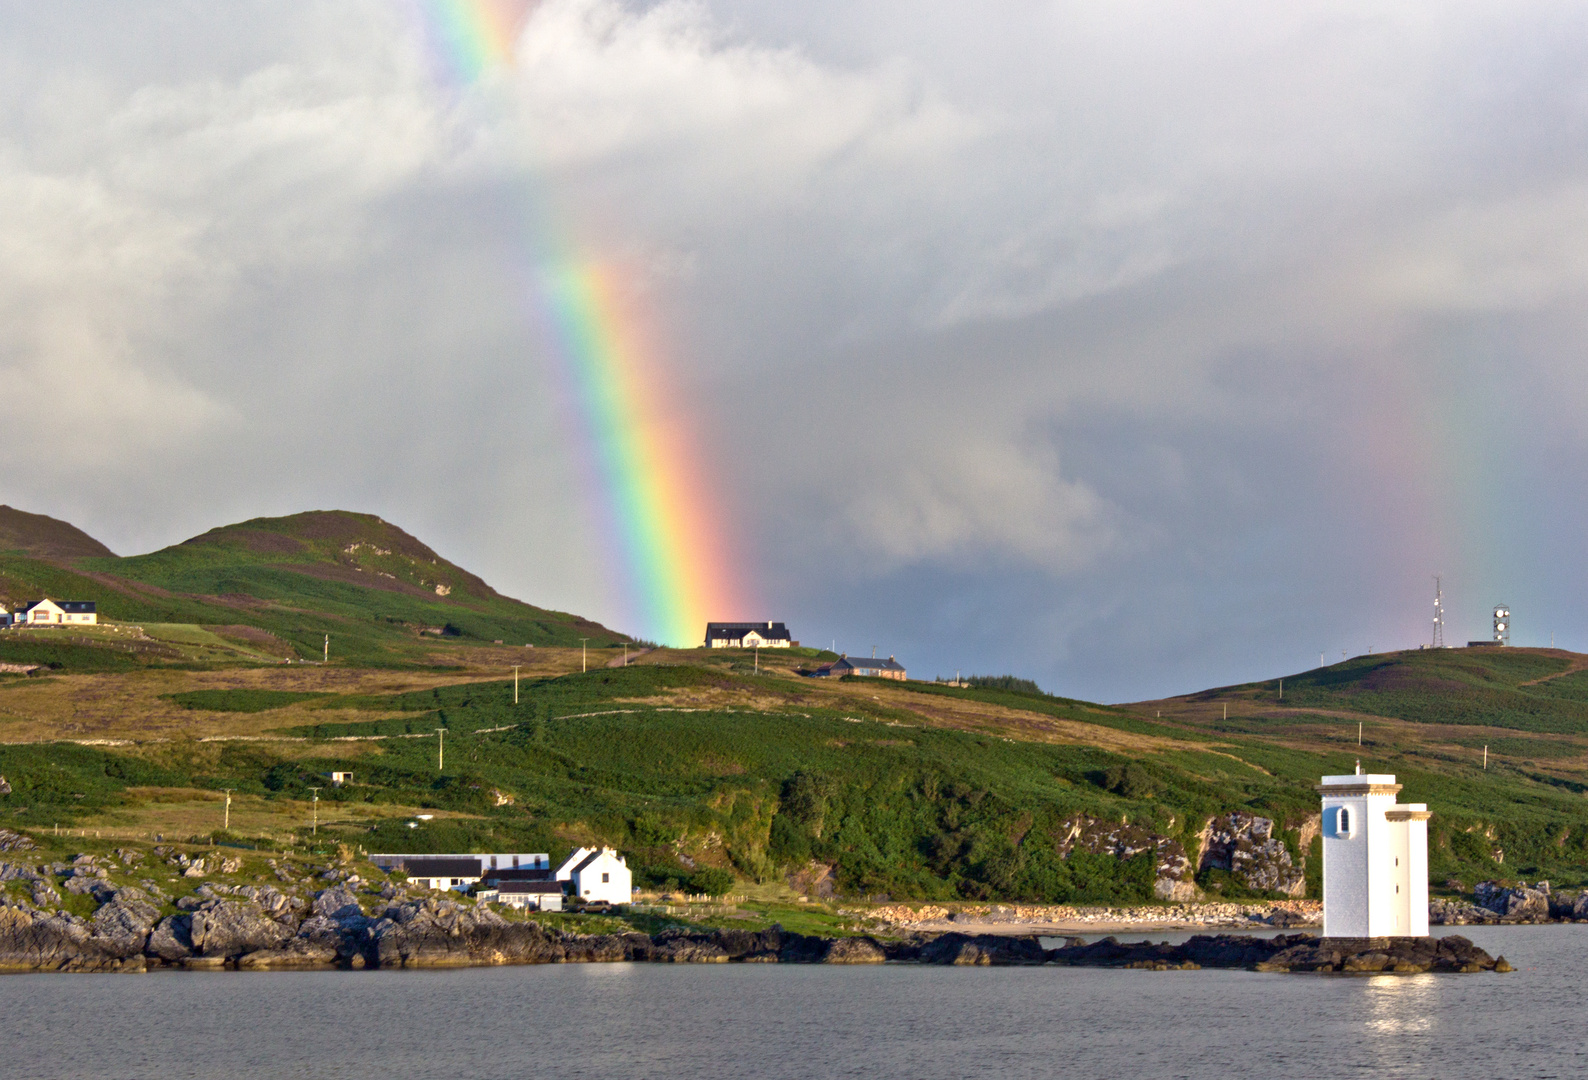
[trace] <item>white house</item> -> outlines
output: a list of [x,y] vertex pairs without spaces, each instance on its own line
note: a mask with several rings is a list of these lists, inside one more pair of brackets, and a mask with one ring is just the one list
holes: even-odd
[[96,603],[84,601],[68,601],[56,602],[46,598],[19,608],[14,617],[15,623],[29,625],[97,624]]
[[497,882],[493,888],[479,890],[476,895],[481,899],[514,907],[545,911],[562,911],[563,895],[561,884],[554,880],[507,880]]
[[784,623],[767,621],[763,623],[707,623],[705,639],[706,648],[785,648],[798,645],[791,637]]
[[604,902],[614,904],[626,904],[632,900],[632,876],[624,858],[611,848],[594,849],[580,847],[556,871],[556,881],[568,883],[571,895],[585,902]]
[[1316,789],[1322,797],[1323,897],[1323,936],[1353,938],[1428,935],[1428,897],[1427,822],[1431,815],[1425,804],[1397,805],[1395,795],[1402,790],[1392,774],[1362,774],[1358,763],[1356,774],[1325,776]]

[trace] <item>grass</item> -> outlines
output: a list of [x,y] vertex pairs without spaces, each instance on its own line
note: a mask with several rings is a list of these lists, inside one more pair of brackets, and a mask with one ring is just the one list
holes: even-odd
[[[1573,655],[1522,655],[1376,657],[1284,686],[1256,683],[1143,706],[1109,708],[1002,685],[969,689],[862,679],[832,683],[793,676],[797,657],[754,674],[707,650],[656,650],[629,667],[566,671],[580,651],[534,650],[549,666],[519,683],[473,674],[299,666],[67,675],[0,688],[0,735],[144,730],[136,746],[0,745],[0,770],[15,788],[0,806],[0,821],[36,829],[58,823],[119,835],[203,835],[219,827],[220,789],[234,788],[232,834],[289,846],[305,844],[312,787],[319,787],[320,842],[389,850],[545,850],[558,857],[580,844],[607,843],[626,851],[641,886],[680,887],[709,868],[727,868],[756,893],[725,925],[832,926],[820,905],[790,905],[789,874],[815,865],[829,869],[842,895],[920,899],[1135,903],[1151,899],[1152,861],[1059,850],[1075,815],[1129,823],[1194,849],[1207,818],[1239,808],[1276,819],[1299,857],[1302,826],[1317,812],[1316,777],[1355,766],[1399,774],[1404,800],[1430,803],[1432,879],[1525,876],[1571,885],[1588,879],[1588,732],[1534,732],[1498,725],[1472,701],[1536,699],[1572,706]],[[1411,719],[1441,696],[1472,724]],[[353,769],[357,784],[332,790],[321,777],[333,769]],[[445,729],[446,769],[437,768],[437,727]],[[197,741],[199,732],[222,733],[232,741]],[[1240,890],[1205,873],[1205,884]]]

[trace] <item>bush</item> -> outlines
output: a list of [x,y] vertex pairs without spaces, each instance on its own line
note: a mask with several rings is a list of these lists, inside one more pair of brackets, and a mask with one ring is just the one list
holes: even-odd
[[730,871],[718,868],[707,868],[691,875],[689,881],[690,888],[696,892],[716,897],[729,893],[737,881]]

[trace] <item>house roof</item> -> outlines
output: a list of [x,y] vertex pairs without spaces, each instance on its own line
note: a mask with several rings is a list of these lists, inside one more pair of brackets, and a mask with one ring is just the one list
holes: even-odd
[[516,881],[550,881],[554,879],[555,872],[546,866],[541,868],[501,868],[485,870],[482,876],[485,881],[511,882]]
[[478,878],[481,873],[481,864],[479,858],[445,857],[410,857],[403,859],[403,870],[410,877],[469,877]]
[[96,613],[96,602],[86,601],[53,601],[46,597],[40,600],[31,602],[18,608],[16,613],[25,613],[46,603],[50,603],[67,613]]
[[849,658],[845,656],[827,666],[834,673],[874,671],[897,671],[902,672],[907,670],[891,656],[887,659],[873,658]]
[[767,621],[746,623],[711,622],[707,624],[706,640],[721,639],[738,639],[753,631],[763,638],[770,640],[790,640],[790,635],[784,623]]
[[552,880],[508,880],[500,883],[497,887],[498,893],[528,895],[560,894],[562,890],[561,884]]

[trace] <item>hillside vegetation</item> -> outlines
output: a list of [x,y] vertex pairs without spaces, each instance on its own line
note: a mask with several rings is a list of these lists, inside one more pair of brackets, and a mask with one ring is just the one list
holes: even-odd
[[[270,847],[341,843],[371,851],[545,850],[558,857],[580,844],[608,843],[627,852],[642,884],[720,892],[726,875],[765,891],[901,898],[1138,902],[1197,890],[1230,898],[1318,889],[1317,777],[1362,767],[1400,776],[1403,800],[1430,804],[1430,873],[1436,888],[1500,877],[1588,883],[1588,657],[1556,650],[1425,650],[1365,657],[1277,679],[1129,706],[1105,706],[1048,694],[1018,676],[971,677],[966,685],[802,678],[829,655],[815,650],[634,649],[626,666],[621,637],[592,622],[510,600],[396,527],[371,516],[321,511],[227,526],[150,555],[117,559],[62,521],[0,512],[0,598],[95,599],[106,626],[0,633],[0,661],[35,674],[0,674],[0,822],[41,834],[64,827],[132,843],[215,835],[232,791],[230,843]],[[350,769],[355,783],[333,789],[325,774]],[[1267,870],[1243,869],[1232,844]],[[318,663],[328,633],[332,661]]]
[[96,601],[102,620],[142,626],[139,639],[80,629],[0,636],[0,662],[41,663],[66,671],[118,671],[158,664],[264,662],[322,657],[325,635],[332,635],[336,661],[363,665],[448,663],[447,649],[468,644],[575,645],[584,637],[600,647],[623,639],[598,623],[505,598],[476,576],[443,559],[408,533],[374,516],[332,511],[259,519],[221,528],[148,555],[120,558],[66,523],[13,511],[0,516],[0,601],[10,606],[42,597]]
[[[1222,896],[1261,895],[1237,876],[1197,863],[1208,821],[1239,811],[1276,820],[1278,839],[1316,890],[1315,782],[1322,773],[1349,772],[1359,755],[1370,770],[1398,772],[1408,800],[1431,804],[1431,873],[1436,885],[1518,875],[1570,884],[1588,880],[1588,813],[1581,782],[1496,758],[1488,771],[1386,728],[1357,748],[1354,733],[1281,730],[1273,717],[1231,714],[1230,730],[1035,694],[860,680],[820,685],[776,667],[757,675],[734,673],[735,657],[699,652],[648,653],[643,664],[523,681],[515,706],[511,680],[442,685],[405,693],[263,693],[250,687],[170,694],[172,709],[249,725],[254,741],[160,741],[117,747],[37,744],[0,747],[11,821],[36,828],[64,822],[126,836],[218,829],[219,789],[235,788],[234,832],[278,844],[306,842],[311,787],[319,787],[319,838],[380,850],[568,850],[580,843],[611,843],[629,854],[643,884],[686,886],[700,874],[726,869],[742,881],[815,893],[902,898],[1139,902],[1152,899],[1166,851],[1191,857],[1189,877]],[[322,777],[333,768],[353,770],[356,784],[333,790]],[[445,768],[438,767],[438,727],[445,730]]]

